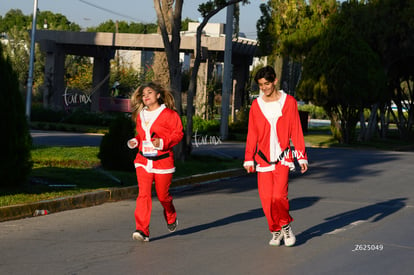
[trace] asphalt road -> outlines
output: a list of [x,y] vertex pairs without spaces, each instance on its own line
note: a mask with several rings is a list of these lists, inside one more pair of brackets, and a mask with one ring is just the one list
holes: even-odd
[[36,145],[59,146],[99,146],[103,135],[101,134],[79,133],[66,132],[54,131],[49,131],[31,130],[31,135],[33,140],[33,144]]
[[310,169],[304,176],[296,173],[291,174],[290,189],[291,213],[294,219],[293,229],[297,237],[297,244],[293,247],[272,247],[267,244],[271,237],[267,229],[267,224],[262,212],[256,188],[256,179],[254,175],[228,179],[173,190],[180,226],[175,233],[169,233],[162,217],[162,208],[154,197],[150,243],[133,242],[131,235],[134,230],[134,199],[36,217],[0,223],[0,274],[411,274],[414,267],[414,185],[413,152],[388,152],[372,150],[337,149],[316,149],[310,148],[308,152],[310,161]]

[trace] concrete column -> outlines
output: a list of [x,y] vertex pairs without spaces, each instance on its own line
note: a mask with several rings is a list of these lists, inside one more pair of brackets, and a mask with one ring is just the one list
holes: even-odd
[[238,110],[244,105],[246,97],[246,84],[249,78],[249,66],[252,62],[251,58],[244,57],[240,55],[233,55],[233,78],[235,81],[234,90],[233,88],[234,98],[233,105],[232,112],[233,110],[232,116],[234,119]]
[[64,109],[63,96],[65,87],[64,82],[64,74],[65,70],[64,68],[65,54],[62,48],[53,41],[48,40],[44,40],[41,44],[41,50],[46,52],[45,72],[44,85],[44,90],[43,99],[45,108],[58,109]]
[[101,56],[94,57],[93,72],[93,78],[92,83],[93,85],[91,99],[92,103],[91,104],[91,112],[99,112],[99,101],[100,97],[107,97],[110,95],[109,84],[110,63],[110,59],[113,58],[114,52],[109,50],[108,53],[100,55]]

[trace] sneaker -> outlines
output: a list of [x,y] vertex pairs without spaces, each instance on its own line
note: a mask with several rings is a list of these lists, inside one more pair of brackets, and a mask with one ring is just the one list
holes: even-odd
[[271,232],[273,236],[271,240],[269,241],[269,245],[275,246],[279,246],[281,242],[282,238],[283,240],[284,235],[280,229],[279,231]]
[[175,222],[171,223],[172,224],[167,224],[168,230],[171,232],[175,232],[178,224],[178,220],[176,218]]
[[149,242],[149,236],[145,235],[141,230],[137,230],[133,233],[132,238],[135,240],[146,242]]
[[283,234],[284,236],[284,240],[285,246],[293,246],[295,244],[296,240],[296,238],[292,231],[290,224],[287,225],[282,227]]

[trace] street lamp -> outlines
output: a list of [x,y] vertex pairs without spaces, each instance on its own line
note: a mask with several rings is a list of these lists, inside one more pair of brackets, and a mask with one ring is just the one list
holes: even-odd
[[30,121],[31,109],[32,85],[33,87],[33,71],[34,55],[35,41],[36,21],[38,1],[34,0],[33,18],[32,23],[31,41],[30,52],[29,71],[27,83],[27,87],[26,108],[26,114],[28,121]]

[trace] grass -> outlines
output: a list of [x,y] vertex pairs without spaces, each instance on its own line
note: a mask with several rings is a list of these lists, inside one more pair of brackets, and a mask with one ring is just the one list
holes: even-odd
[[[36,147],[32,149],[32,158],[34,165],[30,176],[31,180],[28,184],[17,189],[0,189],[0,207],[39,201],[74,195],[95,190],[104,189],[115,187],[131,186],[137,184],[136,174],[134,170],[128,171],[105,171],[100,166],[100,161],[97,156],[100,147]],[[208,156],[192,156],[185,163],[180,161],[176,161],[176,172],[173,177],[178,178],[198,174],[234,168],[240,168],[243,163],[239,160],[219,158]]]
[[[364,148],[368,149],[391,150],[395,151],[406,150],[414,150],[414,136],[407,140],[404,140],[399,137],[398,130],[395,128],[397,127],[391,128],[387,131],[387,138],[384,139],[380,138],[374,138],[368,142],[360,141],[356,143],[350,144],[341,144],[336,140],[332,137],[331,133],[330,126],[313,127],[304,135],[305,141],[309,145],[316,147],[320,147],[324,148],[329,147],[341,147]],[[360,130],[357,126],[357,134],[359,130]]]

